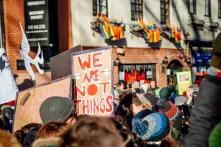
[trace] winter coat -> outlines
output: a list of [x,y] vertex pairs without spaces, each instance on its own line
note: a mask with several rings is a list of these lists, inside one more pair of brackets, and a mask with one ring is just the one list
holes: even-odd
[[215,126],[221,119],[221,115],[220,111],[221,105],[221,79],[219,79],[210,75],[203,79],[201,84],[200,87],[199,92],[196,98],[195,102],[195,106],[192,112],[190,119],[190,123],[189,132],[184,142],[184,147],[207,147],[208,145],[208,140],[210,133]]

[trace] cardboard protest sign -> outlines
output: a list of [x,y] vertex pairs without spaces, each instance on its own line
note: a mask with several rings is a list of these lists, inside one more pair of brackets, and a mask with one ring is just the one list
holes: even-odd
[[188,90],[186,89],[190,88],[188,87],[192,85],[191,71],[185,71],[181,72],[177,72],[176,74],[177,78],[178,91],[178,94],[181,95],[186,91]]
[[78,115],[83,114],[103,116],[110,116],[113,111],[113,75],[112,71],[113,67],[112,60],[112,51],[109,47],[104,49],[96,49],[78,52],[73,54],[73,62],[72,70],[73,76],[75,83],[75,101]]
[[42,123],[39,112],[39,109],[42,103],[48,98],[54,96],[71,97],[71,76],[53,81],[51,83],[42,85],[25,90],[18,93],[16,103],[14,118],[13,130],[15,133],[15,131],[20,129],[24,126],[31,123]]
[[12,101],[14,101],[16,97],[16,93],[18,92],[18,89],[14,78],[13,75],[9,62],[6,55],[5,50],[4,48],[0,48],[0,104],[3,104]]
[[69,49],[51,58],[50,59],[51,75],[52,80],[58,79],[62,77],[67,76],[72,74],[72,67],[71,69],[72,61],[72,53],[75,52],[83,50],[81,49],[83,48],[79,45],[71,49]]

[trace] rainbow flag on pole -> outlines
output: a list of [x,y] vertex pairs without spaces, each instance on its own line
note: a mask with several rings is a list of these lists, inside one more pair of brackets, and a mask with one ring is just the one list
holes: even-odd
[[109,31],[108,26],[104,25],[99,25],[99,27],[101,35],[104,39],[105,40],[110,38],[110,34]]

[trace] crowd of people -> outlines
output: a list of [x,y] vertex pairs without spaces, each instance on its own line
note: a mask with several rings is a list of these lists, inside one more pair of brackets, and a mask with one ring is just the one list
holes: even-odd
[[62,97],[51,97],[44,101],[40,108],[39,112],[43,123],[41,124],[32,123],[27,125],[16,131],[12,134],[13,108],[5,105],[2,106],[1,116],[0,146],[21,146],[28,147],[32,146],[36,147],[55,146],[65,146],[82,147],[90,146],[99,147],[126,146],[130,147],[143,146],[176,146],[176,142],[171,132],[172,124],[174,121],[176,116],[180,112],[172,101],[166,100],[165,105],[158,108],[155,107],[158,98],[151,94],[146,93],[146,95],[138,94],[128,91],[124,91],[119,95],[118,104],[116,103],[115,115],[107,118],[85,115],[76,116],[75,111],[75,107],[70,99]]
[[76,115],[75,106],[72,100],[62,97],[51,97],[44,101],[41,106],[39,112],[42,122],[42,124],[33,123],[29,124],[14,132],[12,132],[13,118],[14,108],[8,105],[2,105],[1,108],[0,130],[0,146],[21,146],[28,147],[65,146],[82,147],[86,146],[99,147],[117,146],[121,147],[139,147],[146,146],[175,147],[179,145],[188,131],[188,122],[192,105],[191,101],[193,88],[189,88],[186,96],[175,96],[175,88],[170,85],[161,89],[158,97],[150,87],[147,91],[143,91],[138,92],[124,89],[119,85],[116,86],[114,92],[115,102],[115,108],[113,116],[109,117],[101,117],[85,115]]
[[221,91],[221,36],[220,34],[214,43],[214,54],[211,62],[211,66],[208,71],[208,75],[200,83],[199,93],[196,95],[195,90],[198,85],[194,85],[187,89],[186,95],[175,95],[176,91],[174,86],[169,85],[160,89],[159,95],[154,94],[152,89],[144,90],[139,93],[136,91],[124,90],[116,86],[114,92],[115,102],[115,107],[113,115],[109,117],[102,117],[76,114],[76,107],[71,99],[63,97],[54,96],[47,99],[40,106],[39,112],[42,124],[34,123],[28,124],[17,130],[12,129],[13,124],[14,106],[5,105],[1,105],[0,114],[0,147],[63,147],[144,147],[148,146],[153,147],[176,147],[180,146],[189,147],[216,147],[220,146],[221,126],[220,121]]

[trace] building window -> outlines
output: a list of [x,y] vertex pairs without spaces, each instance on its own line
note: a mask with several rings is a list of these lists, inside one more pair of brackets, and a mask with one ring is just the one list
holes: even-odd
[[[144,82],[147,83],[151,83],[149,82],[154,81],[156,84],[156,64],[123,64],[119,65],[119,70],[118,77],[119,83],[124,83],[125,88],[130,88],[130,87],[135,90],[139,90],[144,87],[143,86]],[[152,88],[154,88],[153,86]]]
[[160,0],[160,6],[161,20],[161,24],[164,24],[169,23],[169,0]]
[[108,16],[108,0],[93,0],[93,16],[97,16],[97,14],[103,14],[107,16]]
[[131,20],[134,21],[138,20],[139,18],[142,19],[143,17],[143,0],[131,0]]
[[211,0],[205,0],[205,16],[206,16],[210,17],[211,15]]
[[221,0],[218,0],[218,18],[221,18]]
[[189,13],[194,14],[196,14],[196,0],[189,0],[189,4],[188,2],[189,6]]

